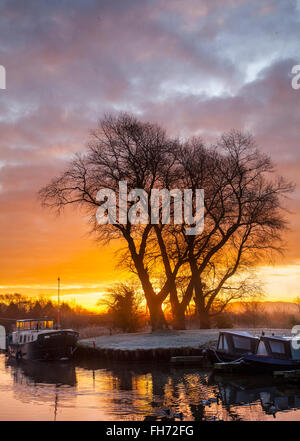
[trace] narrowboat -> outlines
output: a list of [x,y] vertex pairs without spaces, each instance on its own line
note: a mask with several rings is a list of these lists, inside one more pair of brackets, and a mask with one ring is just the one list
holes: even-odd
[[209,348],[207,351],[207,355],[211,362],[214,363],[228,362],[236,360],[240,358],[246,354],[253,354],[256,352],[259,342],[259,338],[249,333],[244,331],[239,331],[228,330],[224,331],[220,331],[218,339],[217,348]]
[[31,360],[57,360],[70,359],[75,351],[77,342],[79,336],[78,332],[71,329],[61,329],[54,325],[54,321],[46,319],[26,319],[22,320],[17,320],[15,329],[11,333],[6,336],[5,347],[8,356],[16,359]]
[[272,335],[270,336],[261,336],[257,350],[254,354],[245,354],[242,359],[245,366],[249,371],[258,372],[270,373],[274,371],[300,369],[300,336],[278,336]]

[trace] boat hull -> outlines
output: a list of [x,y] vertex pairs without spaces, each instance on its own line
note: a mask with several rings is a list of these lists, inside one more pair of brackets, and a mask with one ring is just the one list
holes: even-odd
[[243,356],[243,354],[231,353],[216,350],[212,349],[208,349],[206,353],[208,358],[212,364],[216,363],[229,362],[235,361]]
[[274,358],[255,355],[249,355],[244,355],[243,359],[244,365],[248,372],[252,372],[271,373],[275,371],[282,371],[287,370],[300,369],[300,361]]
[[70,359],[75,351],[78,338],[78,333],[74,331],[68,331],[63,330],[53,333],[46,333],[39,335],[37,340],[21,344],[8,344],[8,352],[9,356],[17,359],[30,360],[53,360]]

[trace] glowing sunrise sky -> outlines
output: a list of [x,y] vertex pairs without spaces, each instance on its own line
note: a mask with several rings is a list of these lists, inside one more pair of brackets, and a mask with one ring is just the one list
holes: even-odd
[[100,0],[32,1],[0,0],[0,64],[6,68],[7,89],[0,92],[0,293],[17,292],[26,294],[55,295],[57,275],[62,278],[62,295],[85,306],[94,307],[102,292],[113,282],[128,278],[127,274],[115,268],[114,246],[104,247],[97,245],[87,233],[86,219],[77,211],[69,209],[59,218],[39,206],[37,191],[62,170],[74,152],[84,150],[89,131],[105,113],[123,110],[132,112],[142,119],[160,123],[171,135],[182,136],[200,134],[208,141],[214,141],[219,134],[232,128],[250,130],[254,135],[260,148],[271,156],[277,167],[278,172],[297,184],[297,190],[286,204],[291,228],[287,236],[287,253],[271,266],[258,268],[270,300],[290,300],[300,294],[300,91],[291,87],[291,68],[300,63],[300,2],[289,0]]

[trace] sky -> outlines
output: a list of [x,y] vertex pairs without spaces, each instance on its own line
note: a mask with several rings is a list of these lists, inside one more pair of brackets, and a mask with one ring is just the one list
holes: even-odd
[[34,1],[0,0],[0,64],[6,69],[6,89],[0,89],[0,293],[15,292],[38,295],[55,295],[58,274],[62,281],[62,294],[87,307],[94,307],[99,297],[112,282],[128,279],[128,275],[116,268],[114,254],[119,245],[104,246],[97,244],[88,233],[86,220],[79,211],[67,210],[60,218],[40,207],[36,192],[63,169],[74,153],[85,149],[89,134],[106,112],[130,111],[143,120],[159,123],[173,136],[201,135],[208,142],[214,142],[220,134],[233,128],[250,131],[254,135],[259,148],[270,155],[279,174],[296,183],[296,190],[286,203],[286,216],[290,223],[285,256],[277,259],[273,266],[258,267],[269,300],[290,300],[300,294],[300,185],[300,89],[294,90],[291,85],[293,66],[300,64],[300,2],[295,0],[226,0],[70,0]]

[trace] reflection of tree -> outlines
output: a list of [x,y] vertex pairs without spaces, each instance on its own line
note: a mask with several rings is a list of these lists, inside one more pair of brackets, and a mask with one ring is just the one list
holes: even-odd
[[182,412],[185,419],[194,420],[205,420],[205,407],[202,403],[208,396],[208,390],[210,397],[216,397],[216,390],[215,386],[208,386],[206,376],[199,375],[199,370],[174,369],[167,365],[160,366],[156,365],[129,365],[123,366],[111,364],[108,369],[107,375],[115,380],[114,382],[110,381],[111,386],[115,383],[115,391],[131,391],[134,393],[126,395],[126,401],[123,395],[115,394],[111,404],[115,407],[115,412],[119,412],[122,405],[122,412],[127,408],[128,413],[133,412],[151,414],[160,414],[163,409],[170,409],[174,412]]
[[191,412],[193,416],[195,421],[201,421],[205,420],[205,406],[201,404],[196,405],[192,404],[191,405]]
[[[167,364],[141,364],[125,363],[121,364],[97,362],[80,362],[76,377],[75,366],[70,363],[63,364],[29,363],[7,363],[6,366],[18,387],[13,387],[16,398],[26,403],[41,402],[47,405],[51,413],[51,418],[58,419],[58,408],[61,413],[64,406],[75,407],[79,392],[83,390],[90,394],[99,409],[108,409],[112,419],[143,419],[147,416],[161,417],[165,415],[183,414],[183,419],[200,421],[217,418],[235,420],[248,419],[263,419],[265,415],[271,416],[281,411],[300,408],[300,385],[276,384],[272,377],[229,377],[221,376],[209,377],[207,372],[191,368],[174,368]],[[71,393],[64,394],[65,386],[71,386]],[[79,385],[76,392],[77,378]]]

